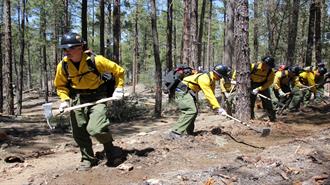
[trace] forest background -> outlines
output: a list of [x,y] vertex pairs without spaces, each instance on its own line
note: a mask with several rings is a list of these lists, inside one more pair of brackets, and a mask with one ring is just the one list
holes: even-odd
[[[161,78],[165,70],[172,69],[177,63],[185,63],[196,68],[199,66],[208,71],[214,64],[223,63],[237,69],[239,77],[238,81],[242,83],[243,92],[247,91],[249,87],[244,71],[248,70],[249,63],[254,63],[266,54],[274,56],[277,66],[282,64],[308,66],[323,62],[329,65],[329,47],[330,33],[329,0],[323,0],[184,0],[84,0],[80,1],[74,0],[0,0],[0,38],[1,42],[0,53],[0,113],[12,115],[22,115],[22,93],[36,88],[48,103],[48,97],[55,94],[53,79],[55,75],[56,66],[63,56],[63,52],[57,48],[62,35],[68,31],[74,31],[80,33],[94,52],[103,55],[125,67],[127,84],[133,85],[133,92],[136,84],[141,83],[155,90],[155,116],[161,116],[162,105]],[[248,93],[242,94],[242,105],[249,100]],[[246,113],[239,118],[248,119],[249,111],[237,111]]]

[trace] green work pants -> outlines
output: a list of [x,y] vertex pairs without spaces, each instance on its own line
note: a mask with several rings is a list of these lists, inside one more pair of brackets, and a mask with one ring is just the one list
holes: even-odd
[[179,118],[172,128],[172,132],[173,131],[179,134],[186,134],[190,135],[193,134],[194,128],[195,127],[194,123],[197,116],[198,112],[195,99],[193,95],[192,95],[188,92],[186,93],[182,91],[180,91],[175,93],[175,99],[181,112],[181,114]]
[[[289,105],[289,111],[298,111],[300,107],[301,102],[302,103],[305,92],[300,90],[298,87],[294,87],[292,91],[292,99]],[[308,91],[307,89],[306,91]]]
[[[270,120],[271,121],[275,121],[276,117],[275,112],[273,108],[272,101],[269,100],[264,98],[261,98],[263,108],[265,109],[268,116]],[[253,95],[252,92],[250,97],[251,99],[251,105],[250,103],[251,111],[251,118],[253,119],[255,118],[254,109],[257,96],[258,95]],[[265,96],[270,98],[270,91],[271,90],[267,89],[263,91],[260,91],[259,94],[261,94]],[[258,85],[252,83],[252,87],[253,89],[258,87]]]
[[317,86],[317,90],[315,96],[315,103],[321,103],[324,97],[324,86],[322,85],[318,87]]
[[[110,122],[106,115],[107,111],[105,102],[100,104],[97,104],[92,106],[74,110],[70,112],[72,128],[73,136],[74,139],[80,148],[81,154],[82,156],[82,160],[88,160],[92,162],[96,161],[92,147],[92,142],[90,136],[95,137],[100,143],[105,144],[113,141],[112,135],[107,127],[110,125]],[[97,100],[97,98],[93,97],[93,100],[86,98],[82,98],[78,96],[78,97],[73,100],[72,105],[77,105]],[[102,96],[98,99],[103,98]]]

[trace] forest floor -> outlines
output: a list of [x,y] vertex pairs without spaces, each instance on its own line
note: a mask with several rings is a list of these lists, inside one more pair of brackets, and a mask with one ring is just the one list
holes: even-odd
[[[136,100],[136,104],[140,104],[148,107],[147,111],[134,119],[119,123],[112,122],[111,128],[115,139],[114,145],[123,150],[123,154],[114,166],[108,168],[102,160],[99,165],[86,172],[76,171],[80,158],[80,153],[69,131],[63,132],[58,130],[52,131],[48,128],[43,114],[42,105],[44,100],[36,93],[31,92],[24,94],[23,115],[19,117],[0,116],[0,185],[104,185],[224,185],[240,184],[245,185],[275,184],[314,185],[330,185],[330,99],[316,107],[311,107],[303,112],[296,114],[289,114],[279,117],[277,122],[271,123],[260,118],[263,114],[262,110],[257,110],[260,121],[252,121],[251,125],[258,128],[271,127],[271,132],[269,136],[263,137],[240,124],[203,109],[196,119],[196,135],[175,140],[168,139],[169,129],[178,117],[177,111],[166,111],[161,119],[155,119],[151,116],[153,101],[144,97],[152,96],[152,92],[141,91],[145,100]],[[104,148],[94,140],[93,147],[95,152],[100,151]],[[60,101],[55,97],[50,97],[55,109]],[[65,123],[65,118],[57,120]]]

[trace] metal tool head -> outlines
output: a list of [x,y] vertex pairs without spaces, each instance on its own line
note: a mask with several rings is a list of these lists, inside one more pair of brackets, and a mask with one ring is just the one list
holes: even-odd
[[261,137],[265,137],[269,135],[271,131],[271,129],[269,128],[263,128],[261,131]]
[[43,112],[47,122],[47,124],[51,130],[54,129],[51,125],[50,122],[50,120],[53,116],[52,107],[52,103],[46,103],[42,105],[43,108]]

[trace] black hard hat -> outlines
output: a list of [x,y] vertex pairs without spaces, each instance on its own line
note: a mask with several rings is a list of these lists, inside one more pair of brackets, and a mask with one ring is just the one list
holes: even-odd
[[303,69],[301,67],[297,66],[291,66],[293,67],[289,67],[288,70],[291,74],[292,73],[297,76],[302,72],[303,72]]
[[320,67],[322,68],[318,68],[318,73],[322,76],[326,74],[327,73],[327,69],[324,67]]
[[220,77],[228,78],[231,71],[231,69],[227,66],[222,64],[218,64],[214,66],[213,71],[215,73]]
[[320,68],[324,68],[325,67],[325,63],[323,62],[319,62],[321,63],[317,63],[317,67]]
[[275,61],[273,57],[269,56],[264,56],[262,59],[263,63],[267,64],[270,68],[274,68],[275,66]]
[[70,32],[68,33],[67,33],[62,36],[61,43],[59,46],[59,48],[66,49],[71,47],[80,45],[84,45],[85,43],[79,34],[71,32]]

